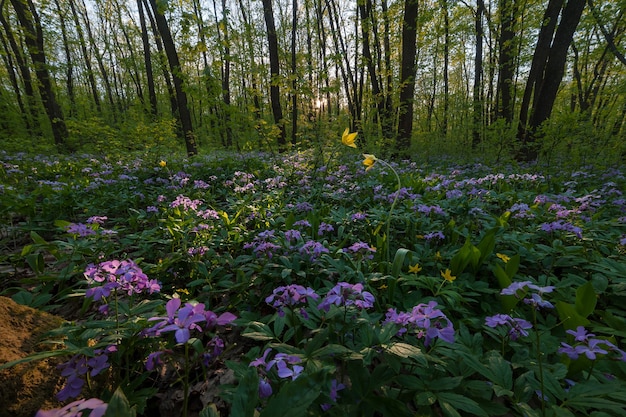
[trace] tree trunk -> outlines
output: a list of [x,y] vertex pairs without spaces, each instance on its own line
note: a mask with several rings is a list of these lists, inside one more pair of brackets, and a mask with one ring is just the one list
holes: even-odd
[[66,85],[68,96],[70,103],[70,116],[74,115],[76,108],[76,100],[74,88],[73,67],[73,59],[71,54],[65,19],[65,14],[60,5],[59,0],[55,0],[55,5],[57,9],[63,42],[63,46],[65,55],[66,64]]
[[402,22],[402,56],[401,61],[399,111],[399,115],[398,130],[396,140],[396,147],[398,152],[408,152],[411,144],[411,140],[413,125],[413,105],[415,85],[416,66],[415,62],[417,50],[416,46],[417,30],[418,0],[405,0],[404,7],[404,14]]
[[[585,0],[569,0],[562,10],[560,20],[553,38],[546,40],[539,37],[535,53],[538,57],[536,77],[531,79],[530,74],[526,89],[532,81],[533,106],[524,116],[529,115],[527,126],[521,124],[524,119],[520,118],[521,132],[518,132],[522,145],[521,151],[517,158],[524,160],[535,160],[538,154],[533,144],[537,130],[541,124],[550,117],[559,87],[564,74],[567,55],[575,31],[581,18],[585,4]],[[547,8],[554,6],[551,1]],[[535,55],[532,63],[535,65]]]
[[291,141],[292,145],[296,145],[297,141],[298,119],[298,113],[297,74],[297,62],[296,47],[297,35],[298,13],[298,4],[297,0],[292,0],[292,13],[291,48],[291,93],[290,91],[292,108],[291,119],[292,117],[291,124],[292,129],[291,134]]
[[270,94],[271,106],[275,124],[279,127],[278,145],[281,152],[286,150],[286,135],[280,99],[280,67],[278,51],[278,42],[273,13],[272,0],[263,0],[263,6],[264,18],[266,25],[269,52],[270,70],[271,83],[270,86]]
[[500,33],[499,46],[499,57],[498,70],[499,68],[497,95],[499,103],[497,110],[497,117],[504,119],[509,125],[513,120],[514,104],[513,95],[516,52],[515,41],[515,25],[518,15],[518,7],[515,0],[499,0]]
[[140,23],[143,49],[144,60],[149,100],[149,113],[155,120],[158,113],[156,90],[155,86],[153,73],[149,39],[143,5],[141,0],[137,0],[137,5]]
[[197,149],[195,136],[192,125],[191,114],[188,107],[186,93],[184,89],[184,82],[182,78],[182,70],[176,49],[169,26],[164,15],[159,9],[157,4],[157,0],[150,0],[156,25],[163,43],[173,80],[178,108],[178,114],[181,125],[188,156],[193,156],[197,154]]
[[477,7],[475,13],[475,48],[474,67],[473,100],[473,117],[472,146],[475,150],[479,145],[482,139],[483,113],[482,74],[483,76],[483,30],[482,17],[485,11],[484,0],[477,0]]
[[50,121],[55,144],[59,146],[64,144],[68,136],[68,132],[61,109],[57,101],[53,90],[52,81],[49,73],[44,50],[44,43],[43,34],[40,21],[32,0],[28,0],[25,4],[20,0],[10,0],[16,13],[18,19],[24,31],[25,42],[33,63],[38,81],[40,94],[47,116]]

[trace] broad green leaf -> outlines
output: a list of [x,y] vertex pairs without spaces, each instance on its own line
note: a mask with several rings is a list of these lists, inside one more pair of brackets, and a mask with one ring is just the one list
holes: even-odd
[[488,363],[488,367],[492,372],[493,378],[491,382],[502,387],[507,390],[511,390],[513,386],[513,382],[511,364],[503,358],[499,353],[493,352],[489,357],[487,363]]
[[404,248],[400,248],[396,251],[392,265],[391,271],[391,275],[396,278],[400,276],[407,254],[411,254],[410,250]]
[[509,278],[512,281],[519,268],[521,257],[519,254],[515,254],[517,255],[512,256],[506,264],[505,269],[506,274]]
[[257,370],[254,368],[248,368],[243,371],[243,375],[239,377],[239,383],[234,393],[231,408],[230,417],[253,417],[258,401],[258,395],[259,379]]
[[307,410],[320,394],[325,383],[326,373],[324,370],[310,375],[304,374],[298,377],[296,380],[287,382],[274,397],[271,398],[267,405],[260,414],[260,417],[303,417],[307,415]]
[[445,403],[450,404],[456,410],[461,410],[467,413],[474,415],[488,417],[488,414],[480,407],[478,403],[471,399],[456,393],[448,392],[440,392],[436,394],[440,404]]
[[220,414],[215,404],[210,404],[207,406],[200,412],[199,417],[220,417]]
[[104,417],[136,417],[136,408],[131,406],[123,391],[118,387],[111,398],[108,404]]
[[399,342],[382,345],[382,347],[386,352],[390,353],[402,358],[412,358],[423,364],[427,364],[427,360],[419,347],[415,346],[405,343]]
[[585,326],[589,324],[589,320],[579,314],[576,309],[575,305],[570,304],[562,301],[557,301],[555,305],[557,311],[565,329],[575,329],[579,326]]
[[487,257],[492,253],[495,247],[495,243],[496,241],[495,236],[497,232],[500,228],[492,228],[486,233],[476,247],[480,251],[480,256],[478,262],[478,266],[482,264]]
[[578,288],[576,291],[575,308],[577,313],[583,317],[587,317],[594,311],[597,301],[597,297],[591,281],[590,281]]

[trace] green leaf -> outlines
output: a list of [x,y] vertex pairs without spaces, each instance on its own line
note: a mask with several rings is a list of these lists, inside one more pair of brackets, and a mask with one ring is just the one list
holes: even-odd
[[474,248],[469,238],[467,238],[464,245],[460,248],[450,261],[450,268],[453,276],[457,276],[461,274],[465,269],[469,263],[471,259],[472,248]]
[[488,368],[493,372],[492,381],[493,383],[502,387],[507,390],[511,390],[513,386],[513,382],[511,365],[498,353],[493,352],[488,359]]
[[305,374],[300,376],[294,381],[287,382],[278,393],[275,397],[271,398],[267,405],[260,414],[260,417],[303,417],[307,415],[307,410],[320,394],[325,383],[325,379],[327,374],[325,371],[320,371],[310,375]]
[[405,343],[399,342],[391,343],[381,346],[387,352],[402,358],[412,358],[425,365],[427,364],[427,360],[420,348],[416,346]]
[[512,256],[506,264],[505,269],[506,274],[512,282],[513,278],[517,272],[519,268],[521,257],[519,254],[515,254],[517,255]]
[[565,329],[575,329],[579,326],[586,326],[590,323],[589,320],[579,314],[576,309],[575,305],[570,304],[562,301],[557,301],[555,305],[557,311]]
[[488,256],[491,255],[495,247],[495,243],[496,239],[495,238],[496,232],[501,228],[497,227],[489,230],[483,237],[476,247],[480,253],[477,266],[481,265]]
[[136,411],[135,406],[131,407],[129,402],[121,388],[118,387],[111,398],[108,404],[104,417],[136,417]]
[[232,417],[253,417],[258,401],[258,395],[259,379],[257,370],[254,368],[247,368],[239,378],[239,383],[235,392],[234,392],[230,415]]
[[207,406],[200,412],[199,417],[220,417],[220,414],[215,404],[210,404]]
[[586,318],[588,316],[594,311],[597,301],[597,297],[591,281],[589,281],[580,287],[576,290],[575,309],[577,313]]
[[400,248],[396,251],[392,265],[391,271],[391,275],[396,278],[398,278],[402,271],[407,254],[411,254],[410,250],[404,248]]
[[456,410],[460,410],[474,415],[488,417],[488,414],[480,407],[478,403],[471,399],[461,395],[449,392],[440,392],[436,394],[439,402],[443,409],[443,404],[449,404]]

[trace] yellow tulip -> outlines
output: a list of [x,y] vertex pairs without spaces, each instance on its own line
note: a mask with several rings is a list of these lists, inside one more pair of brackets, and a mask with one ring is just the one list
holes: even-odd
[[167,165],[166,161],[162,160],[159,162],[159,166],[161,167],[165,167]]
[[510,257],[504,254],[498,253],[497,252],[496,256],[501,259],[504,263],[507,263],[510,259]]
[[377,160],[377,159],[374,155],[368,154],[363,154],[363,155],[365,159],[362,164],[366,167],[366,171],[372,168]]
[[347,146],[354,147],[352,148],[357,148],[356,144],[354,143],[357,135],[359,133],[355,132],[351,133],[349,132],[349,128],[346,128],[342,135],[342,143]]
[[455,280],[456,278],[456,276],[452,276],[451,271],[450,269],[446,269],[444,273],[442,270],[441,275],[446,281],[451,282]]

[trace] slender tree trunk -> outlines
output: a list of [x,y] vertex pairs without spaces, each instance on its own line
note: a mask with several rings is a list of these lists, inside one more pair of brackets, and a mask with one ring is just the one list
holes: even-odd
[[513,94],[515,70],[515,59],[516,55],[515,40],[515,25],[518,15],[518,7],[515,0],[499,0],[499,6],[498,10],[500,23],[499,56],[498,70],[499,68],[497,96],[499,97],[499,105],[497,111],[497,117],[504,119],[509,125],[513,120],[513,113],[514,107]]
[[291,143],[295,146],[297,142],[298,122],[298,113],[297,74],[297,69],[296,48],[297,36],[298,14],[298,4],[297,0],[292,0],[292,19],[291,42],[291,93],[290,91],[292,108],[291,121]]
[[223,25],[224,43],[224,51],[222,81],[222,96],[224,104],[224,118],[226,134],[226,143],[227,147],[231,147],[233,142],[233,135],[231,125],[231,102],[230,79],[230,70],[231,64],[230,49],[229,26],[226,0],[222,0]]
[[17,17],[24,31],[25,42],[33,63],[39,84],[39,91],[47,116],[50,121],[55,144],[59,146],[64,144],[68,136],[68,132],[61,109],[57,101],[53,90],[52,79],[49,73],[44,50],[44,43],[43,34],[40,21],[32,0],[29,0],[25,3],[20,0],[11,0],[14,9]]
[[444,103],[443,110],[442,131],[443,137],[447,136],[448,129],[449,109],[449,50],[450,34],[449,13],[447,0],[443,0],[444,28],[444,67],[443,71],[444,91]]
[[83,31],[82,25],[81,25],[74,0],[68,0],[78,39],[86,70],[86,74],[91,91],[93,101],[98,113],[102,112],[100,98],[95,79],[94,72],[92,68],[91,59],[87,47]]
[[[107,97],[114,120],[117,120],[117,110],[108,72],[105,67],[103,57],[96,43],[91,26],[84,0],[83,0],[79,11],[81,14],[83,19],[83,23],[86,29],[90,49],[91,49],[95,57],[105,89],[106,97]],[[77,23],[77,28],[82,25]],[[85,59],[88,59],[86,54]]]
[[240,10],[242,14],[242,18],[244,23],[245,32],[245,36],[247,43],[248,55],[250,70],[251,89],[253,101],[253,113],[257,122],[257,128],[258,126],[258,122],[261,118],[261,112],[260,93],[258,90],[258,83],[257,79],[258,75],[258,69],[254,54],[254,44],[252,28],[247,16],[246,7],[244,7],[243,0],[239,0]]
[[[5,48],[7,51],[7,59],[11,59],[11,54],[9,51],[9,47],[12,52],[20,74],[26,98],[26,103],[24,115],[25,124],[29,132],[35,134],[39,134],[41,129],[37,117],[33,117],[37,112],[37,101],[35,94],[33,82],[30,70],[23,55],[23,50],[18,45],[15,39],[15,36],[8,21],[5,18],[2,12],[4,0],[0,1],[0,22],[5,32],[8,44]],[[15,77],[14,87],[16,92],[16,96],[20,102],[20,90],[17,81],[17,77]],[[12,71],[13,65],[6,67],[11,69],[10,73],[16,74]]]
[[70,42],[68,37],[65,19],[65,11],[61,7],[59,0],[55,0],[55,4],[59,18],[66,63],[66,87],[70,104],[70,116],[74,115],[76,108],[76,100],[74,88],[73,65],[73,60],[70,48]]
[[[174,119],[178,119],[178,106],[175,89],[172,84],[171,77],[167,69],[168,65],[166,54],[164,50],[162,41],[153,15],[151,7],[148,0],[142,0],[146,14],[150,22],[150,26],[153,33],[153,37],[157,48],[157,55],[159,62],[160,69],[161,67],[163,79],[165,83],[170,105],[171,113]],[[182,129],[181,134],[182,136]]]
[[399,115],[398,130],[396,140],[396,147],[399,152],[406,152],[410,149],[413,124],[413,105],[415,85],[416,66],[415,62],[417,50],[416,45],[417,32],[418,0],[405,0],[404,7],[404,14],[402,22],[402,53],[400,73],[400,84]]
[[158,105],[152,65],[149,38],[143,5],[141,0],[137,0],[138,13],[140,22],[142,42],[145,68],[148,92],[149,100],[149,112],[153,119],[156,119],[158,112]]
[[286,135],[280,99],[280,67],[278,51],[278,42],[273,13],[272,0],[263,0],[264,19],[266,24],[269,51],[270,71],[271,82],[270,89],[270,94],[271,106],[275,124],[279,127],[278,145],[281,152],[286,150]]
[[483,66],[483,30],[482,17],[485,11],[484,0],[477,0],[477,6],[475,14],[475,42],[474,71],[473,96],[473,121],[472,146],[475,150],[479,145],[482,139],[483,113],[483,88],[482,84]]
[[187,96],[184,87],[184,82],[182,78],[182,70],[176,49],[169,26],[163,13],[159,11],[157,0],[150,0],[155,21],[165,50],[173,80],[178,107],[178,114],[181,125],[188,156],[193,156],[197,154],[196,138],[193,129],[191,115],[187,102]]

